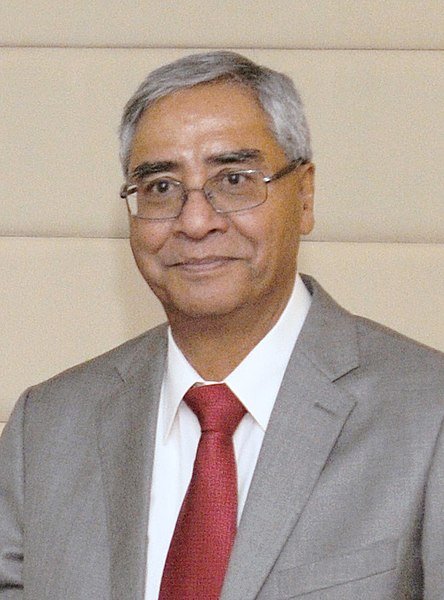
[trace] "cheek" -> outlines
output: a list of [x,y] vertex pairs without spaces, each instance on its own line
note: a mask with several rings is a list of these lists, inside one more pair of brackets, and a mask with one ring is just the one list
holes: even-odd
[[156,224],[155,226],[151,223],[141,221],[133,218],[130,223],[130,242],[134,253],[148,256],[151,255],[156,255],[163,247],[168,237],[166,228],[161,225]]
[[256,238],[260,247],[270,253],[274,254],[279,253],[293,242],[297,242],[299,235],[299,225],[300,217],[298,209],[293,200],[286,202],[278,200],[275,204],[273,211],[268,211],[263,218],[259,220],[255,233]]
[[141,222],[134,220],[130,225],[130,244],[137,265],[145,279],[158,276],[161,269],[160,253],[168,238],[168,234],[165,227],[156,225],[155,227],[151,223]]
[[263,237],[261,243],[263,253],[270,262],[270,267],[284,272],[293,270],[295,265],[299,244],[299,215],[296,207],[292,206],[290,209],[275,212],[273,220],[263,232]]

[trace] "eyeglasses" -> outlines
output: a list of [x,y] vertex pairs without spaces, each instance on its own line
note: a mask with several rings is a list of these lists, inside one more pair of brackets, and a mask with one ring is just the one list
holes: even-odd
[[168,176],[150,177],[141,178],[135,184],[124,184],[120,191],[120,197],[126,201],[130,215],[142,219],[154,221],[170,220],[179,217],[191,191],[200,191],[204,193],[206,199],[217,213],[224,214],[243,211],[257,207],[266,201],[268,184],[281,178],[290,173],[306,162],[302,159],[292,161],[272,176],[265,176],[262,171],[253,169],[239,170],[225,169],[206,181],[202,188],[195,188],[187,189],[182,182]]

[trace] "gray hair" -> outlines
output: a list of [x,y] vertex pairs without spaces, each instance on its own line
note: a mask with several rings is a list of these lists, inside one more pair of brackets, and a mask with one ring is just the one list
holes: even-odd
[[300,96],[292,81],[288,76],[266,67],[258,65],[240,54],[229,51],[212,51],[212,52],[189,55],[159,68],[150,73],[127,103],[124,110],[119,131],[120,141],[120,156],[124,175],[127,176],[133,139],[138,122],[144,111],[156,101],[177,91],[206,83],[228,80],[247,87],[254,93],[260,105],[270,119],[270,128],[289,160],[303,159],[308,162],[312,157],[309,130]]

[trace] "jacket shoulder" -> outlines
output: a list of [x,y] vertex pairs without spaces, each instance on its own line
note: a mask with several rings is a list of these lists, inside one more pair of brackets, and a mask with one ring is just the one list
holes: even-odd
[[423,372],[428,374],[432,373],[444,382],[444,354],[438,350],[427,346],[379,323],[363,317],[353,316],[356,323],[360,351],[365,359],[375,361],[381,365],[385,362],[390,369],[400,368],[404,371],[412,372],[417,375]]
[[304,276],[304,281],[312,295],[312,304],[298,342],[300,347],[321,370],[333,381],[345,375],[361,380],[369,389],[400,390],[414,391],[419,396],[419,390],[427,390],[444,405],[444,354],[370,319],[352,314],[337,304],[313,278]]
[[68,369],[32,387],[27,391],[27,395],[35,398],[54,397],[75,396],[79,399],[83,396],[91,397],[91,391],[100,392],[99,396],[123,381],[132,377],[133,373],[146,366],[147,368],[166,353],[167,341],[167,324],[162,324],[100,355]]

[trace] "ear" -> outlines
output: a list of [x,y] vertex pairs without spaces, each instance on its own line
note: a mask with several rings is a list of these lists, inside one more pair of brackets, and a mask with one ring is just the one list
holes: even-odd
[[298,199],[301,206],[300,229],[300,233],[304,235],[308,234],[313,230],[314,224],[314,185],[315,165],[312,163],[308,163],[301,166],[299,176],[299,190]]

